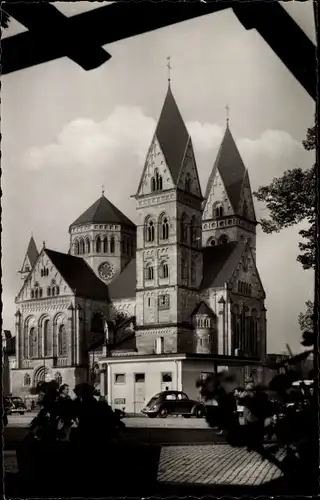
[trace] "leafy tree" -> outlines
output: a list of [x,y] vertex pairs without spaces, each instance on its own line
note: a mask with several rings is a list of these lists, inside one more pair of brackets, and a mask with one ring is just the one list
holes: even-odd
[[306,308],[307,308],[305,313],[300,313],[298,319],[300,327],[302,331],[313,331],[314,325],[313,320],[314,322],[314,312],[313,305],[312,301],[307,301],[306,304]]
[[[309,227],[305,230],[298,231],[304,241],[299,243],[299,248],[301,252],[297,259],[302,265],[304,269],[315,268],[316,243],[315,242],[315,207],[316,185],[315,165],[309,169],[305,170],[298,168],[286,171],[280,178],[274,178],[272,182],[267,186],[262,186],[254,194],[258,201],[264,202],[270,214],[270,219],[263,219],[260,221],[262,229],[265,233],[279,232],[281,229],[292,226],[303,221],[307,222]],[[303,141],[303,145],[306,150],[315,150],[316,146],[316,132],[315,126],[307,130],[307,139]]]

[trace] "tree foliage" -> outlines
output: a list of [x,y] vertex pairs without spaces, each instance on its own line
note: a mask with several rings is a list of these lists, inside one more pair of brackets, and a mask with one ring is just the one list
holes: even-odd
[[305,303],[306,305],[306,312],[304,313],[300,313],[298,319],[300,327],[302,331],[313,331],[314,325],[313,320],[314,322],[314,309],[313,302],[309,300]]
[[[300,230],[299,233],[303,240],[299,244],[300,254],[297,259],[302,265],[304,269],[315,268],[315,256],[316,250],[315,235],[316,231],[315,222],[316,170],[315,172],[315,165],[309,169],[305,170],[298,168],[286,171],[280,178],[274,178],[268,186],[262,186],[254,194],[257,200],[265,203],[270,215],[270,219],[263,219],[260,221],[262,229],[265,233],[269,233],[278,232],[284,228],[290,227],[303,221],[307,222],[309,227],[305,230]],[[306,139],[303,143],[303,147],[308,151],[316,149],[316,131],[314,127],[308,129]]]

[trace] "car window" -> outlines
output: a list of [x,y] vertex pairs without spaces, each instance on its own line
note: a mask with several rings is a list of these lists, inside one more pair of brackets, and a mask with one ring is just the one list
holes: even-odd
[[175,400],[176,400],[176,395],[174,394],[167,394],[165,397],[166,400],[172,400],[170,401]]
[[22,398],[18,397],[13,397],[12,400],[14,402],[22,402]]
[[179,393],[177,397],[178,400],[187,400],[189,399],[186,394],[182,393]]

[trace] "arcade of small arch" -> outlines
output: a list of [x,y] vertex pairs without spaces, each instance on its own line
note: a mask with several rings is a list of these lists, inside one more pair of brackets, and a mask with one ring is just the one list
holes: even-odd
[[[98,235],[93,240],[88,237],[84,237],[76,238],[73,242],[73,251],[74,255],[88,255],[93,253],[106,254],[114,254],[118,249],[119,242],[118,238],[113,235],[109,236],[104,236]],[[134,243],[133,238],[128,237],[124,237],[121,241],[121,250],[128,255],[133,255],[134,249]]]

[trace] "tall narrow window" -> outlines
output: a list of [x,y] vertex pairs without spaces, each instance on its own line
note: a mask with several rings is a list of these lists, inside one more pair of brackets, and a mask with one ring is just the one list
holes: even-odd
[[79,244],[79,251],[80,255],[83,255],[84,254],[85,246],[84,241],[81,237]]
[[186,175],[185,184],[185,191],[189,193],[191,192],[191,177],[189,173]]
[[61,356],[66,356],[67,354],[67,335],[66,330],[64,325],[63,324],[59,326],[58,335],[58,355]]
[[103,244],[103,251],[104,253],[108,253],[108,238],[106,237],[104,237]]
[[32,358],[36,358],[38,353],[37,352],[37,341],[36,328],[34,327],[32,327],[29,332],[29,357]]
[[48,356],[51,355],[52,351],[52,344],[50,336],[49,325],[49,319],[46,319],[43,323],[43,328],[44,348],[44,356]]
[[162,190],[162,178],[159,174],[159,172],[157,168],[155,171],[155,183],[156,191]]
[[86,238],[86,246],[85,244],[86,248],[86,253],[89,254],[91,250],[91,247],[89,238]]
[[197,241],[198,243],[197,236],[197,231],[196,218],[194,215],[191,220],[191,242],[193,246],[197,246]]
[[169,237],[169,225],[168,220],[166,216],[163,216],[161,221],[160,238],[163,240],[167,240]]
[[146,267],[146,279],[149,280],[153,280],[154,276],[154,272],[153,265],[150,263],[148,263]]
[[217,206],[215,210],[215,213],[216,217],[222,217],[223,215],[223,208],[220,204],[220,206]]
[[182,242],[188,242],[188,228],[189,230],[188,223],[188,217],[185,213],[182,215],[181,222],[181,234]]
[[147,241],[149,242],[153,242],[155,237],[155,233],[154,222],[151,220],[150,219],[147,223],[147,228],[146,233]]
[[31,382],[31,378],[29,374],[25,374],[24,379],[24,386],[30,386]]
[[75,255],[79,255],[79,241],[77,240],[75,240],[74,245],[74,253]]
[[191,282],[193,285],[196,281],[196,265],[193,259],[192,258],[191,265]]
[[110,253],[115,253],[115,239],[113,235],[110,240]]
[[160,267],[160,278],[168,278],[169,272],[168,268],[168,264],[165,262],[161,262]]
[[155,179],[156,178],[152,177],[151,182],[151,190],[153,193],[156,189],[156,184]]
[[96,253],[100,253],[101,251],[101,239],[99,235],[96,239]]

